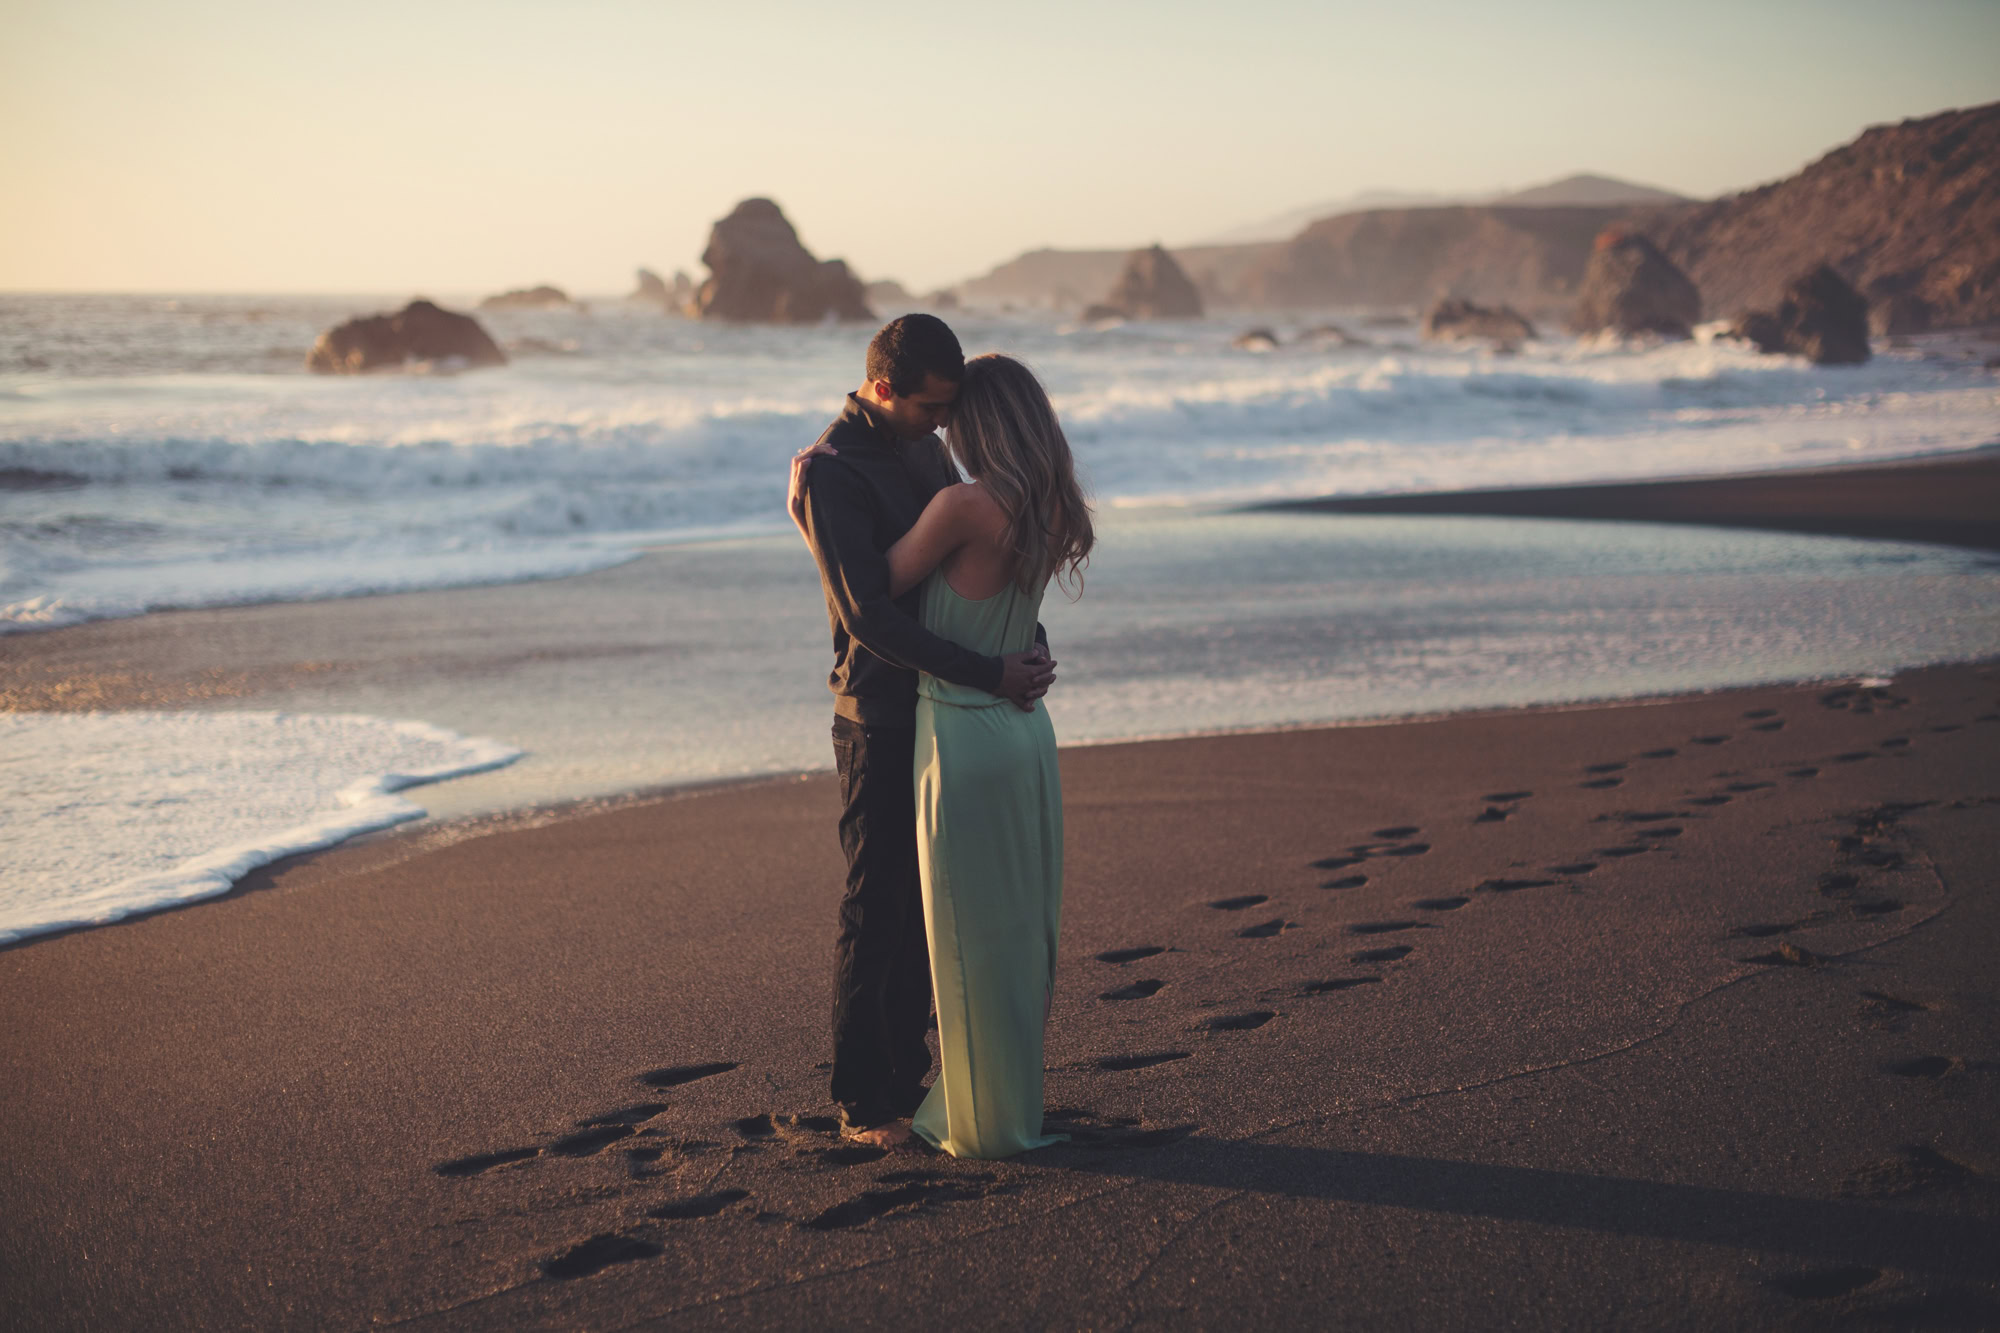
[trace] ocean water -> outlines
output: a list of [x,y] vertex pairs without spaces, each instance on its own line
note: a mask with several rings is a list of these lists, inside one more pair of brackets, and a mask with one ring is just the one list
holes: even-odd
[[[495,312],[482,318],[516,358],[508,367],[469,373],[315,377],[300,368],[316,331],[349,314],[394,304],[361,300],[0,296],[0,634],[168,608],[292,600],[551,577],[607,566],[657,543],[780,531],[786,458],[817,433],[857,379],[868,328],[736,329],[696,324],[609,302],[589,312]],[[1419,346],[1409,324],[1357,327],[1374,345],[1343,349],[1291,339],[1263,354],[1230,347],[1241,320],[1082,328],[1040,320],[966,318],[956,324],[966,348],[1022,355],[1047,381],[1100,506],[1211,507],[1258,499],[1729,472],[1952,451],[1991,442],[2000,418],[2000,384],[1974,360],[1923,349],[1889,352],[1862,368],[1821,369],[1711,341],[1634,350],[1555,338],[1513,355]]]
[[[301,646],[352,671],[292,689],[283,715],[208,704],[189,714],[0,715],[1,940],[217,893],[255,863],[424,813],[392,790],[430,780],[423,806],[446,816],[698,780],[826,766],[825,623],[811,566],[781,513],[786,464],[854,386],[869,329],[717,329],[622,306],[481,316],[516,359],[505,369],[320,378],[300,368],[320,328],[395,300],[0,296],[0,638],[154,611],[526,582],[436,624],[420,598],[363,603],[333,645]],[[1822,369],[1712,341],[1632,348],[1553,337],[1513,355],[1418,346],[1411,324],[1348,322],[1371,346],[1332,348],[1296,337],[1313,319],[1275,325],[1282,344],[1261,354],[1229,345],[1247,319],[1081,328],[1045,320],[967,316],[954,322],[969,352],[1004,349],[1028,360],[1050,387],[1102,516],[1103,541],[1081,603],[1051,597],[1045,614],[1064,670],[1051,706],[1065,743],[1608,698],[1864,674],[2000,653],[2000,570],[1989,557],[1933,547],[1642,525],[1229,513],[1265,498],[1726,473],[1952,452],[1991,443],[2000,431],[2000,384],[1968,350],[1933,339],[1850,369]],[[410,672],[408,654],[427,641],[459,670]]]
[[424,809],[394,794],[401,789],[503,766],[521,756],[513,747],[464,738],[424,724],[365,717],[137,712],[110,714],[0,714],[0,865],[0,944],[78,925],[99,924],[221,894],[247,872],[282,857],[423,816]]

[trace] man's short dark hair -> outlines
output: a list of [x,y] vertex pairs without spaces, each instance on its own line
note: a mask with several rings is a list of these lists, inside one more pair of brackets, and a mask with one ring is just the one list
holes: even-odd
[[864,372],[870,382],[886,380],[897,397],[907,397],[921,390],[929,374],[955,384],[964,379],[964,359],[961,345],[948,325],[936,316],[914,312],[891,321],[879,330],[869,344]]

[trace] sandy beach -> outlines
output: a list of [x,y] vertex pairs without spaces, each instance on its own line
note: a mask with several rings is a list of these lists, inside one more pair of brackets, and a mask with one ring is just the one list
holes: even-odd
[[[1048,1044],[1050,1118],[1073,1142],[997,1164],[843,1146],[824,1093],[831,928],[839,871],[833,781],[818,774],[421,826],[259,871],[223,899],[0,949],[8,1076],[0,1085],[0,1319],[13,1328],[690,1327],[1983,1327],[2000,1323],[2000,991],[1991,962],[2000,919],[2000,667],[1978,664],[1663,700],[1066,749],[1069,861],[1062,958]],[[143,641],[149,619],[14,639],[15,682],[74,672],[100,708],[157,702]],[[1965,492],[1937,466],[1900,473],[1939,498]],[[258,698],[303,674],[274,664]]]

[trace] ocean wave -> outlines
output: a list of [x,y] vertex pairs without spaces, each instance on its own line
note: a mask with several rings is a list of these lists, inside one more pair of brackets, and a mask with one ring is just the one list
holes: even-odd
[[523,751],[495,741],[471,739],[422,723],[349,715],[320,717],[277,713],[136,713],[0,715],[0,734],[23,785],[0,792],[10,822],[9,875],[0,893],[0,944],[77,926],[100,924],[222,894],[257,866],[422,816],[424,810],[395,792],[513,763]]
[[[550,356],[467,377],[148,376],[33,380],[26,405],[0,403],[0,627],[37,628],[170,606],[218,605],[546,577],[600,566],[648,542],[699,532],[782,532],[786,463],[838,410],[857,350],[851,332],[709,330],[704,339],[609,355]],[[2000,390],[1980,368],[1888,354],[1861,368],[1823,369],[1717,342],[1628,347],[1549,340],[1509,357],[1466,347],[1317,348],[1294,338],[1259,356],[1235,350],[1212,326],[1135,327],[1065,337],[1045,327],[974,328],[968,347],[993,339],[1026,358],[1047,382],[1098,504],[1206,506],[1305,496],[1631,479],[1854,461],[1972,447],[1992,440]],[[634,339],[661,325],[628,324],[619,336]]]

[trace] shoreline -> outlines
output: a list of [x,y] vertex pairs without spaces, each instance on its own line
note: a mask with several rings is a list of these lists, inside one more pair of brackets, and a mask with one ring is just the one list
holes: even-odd
[[[17,711],[133,711],[147,708],[268,707],[290,712],[355,712],[436,720],[444,708],[442,723],[458,733],[525,741],[516,729],[553,704],[570,710],[562,726],[578,726],[577,712],[612,698],[629,710],[643,695],[618,681],[638,666],[637,680],[668,682],[676,647],[662,636],[640,658],[601,627],[616,625],[652,600],[664,574],[643,561],[559,581],[140,617],[10,638],[8,660],[0,660],[0,706]],[[799,698],[782,716],[792,746],[769,756],[793,761],[729,774],[648,779],[640,768],[589,767],[546,743],[523,743],[542,767],[457,780],[411,794],[423,817],[337,846],[347,848],[379,840],[458,839],[507,821],[539,823],[735,785],[803,780],[827,767],[809,738],[818,732],[821,706]],[[1658,705],[1763,688],[1832,683],[1868,674],[1863,671],[1816,671],[1705,686],[1590,693],[1564,701],[1385,710],[1366,717],[1201,725],[1067,741],[1064,748],[1403,725],[1456,717]],[[1864,482],[1863,496],[1895,495],[1884,476],[1905,477],[1901,493],[1963,504],[1977,492],[1962,481],[1968,468],[2000,486],[2000,449],[1970,459],[1955,454],[1904,464],[1610,488],[1644,493],[1660,486],[1699,486],[1706,494],[1836,475]],[[637,734],[671,743],[677,734],[662,719],[641,714]],[[1570,509],[1607,488],[1558,489]],[[539,625],[552,615],[552,629],[500,639],[521,621]],[[1984,652],[1946,660],[1977,667],[1992,659]],[[533,677],[495,676],[545,660]],[[801,656],[802,681],[817,673],[809,651]],[[582,674],[570,663],[579,647],[590,665]],[[540,740],[559,740],[562,728],[544,724]],[[39,933],[5,945],[13,949],[51,936]],[[1551,491],[1506,493],[1540,502]],[[766,558],[781,566],[790,552],[773,550]],[[1606,507],[1591,501],[1589,517],[1603,517]]]
[[1711,476],[1350,497],[1332,496],[1266,502],[1246,507],[1249,511],[1474,516],[1675,523],[1939,544],[1989,551],[2000,550],[2000,440],[1975,449],[1890,461]]
[[1038,1323],[1296,1327],[1332,1302],[1370,1326],[1490,1327],[1496,1313],[1581,1328],[1617,1307],[1644,1325],[1757,1326],[1827,1316],[1980,1324],[2000,1303],[1986,1259],[2000,1234],[1995,940],[2000,667],[1906,671],[1885,685],[1762,687],[1653,702],[1064,749],[1070,857],[1046,1100],[1072,1143],[1001,1163],[882,1156],[841,1144],[825,1116],[823,1008],[839,875],[836,785],[825,775],[739,785],[463,835],[445,846],[383,836],[265,868],[222,899],[0,950],[0,1003],[21,1016],[15,1050],[29,1077],[0,1084],[0,1257],[13,1274],[0,1322],[51,1327],[429,1321],[445,1327],[850,1325],[930,1316],[986,1327],[1000,1307]]
[[[830,776],[830,765],[636,787],[628,790],[553,799],[471,813],[437,816],[428,813],[353,835],[332,844],[286,854],[252,867],[221,892],[132,913],[112,921],[76,924],[0,942],[0,955],[72,934],[105,929],[167,913],[198,909],[264,888],[264,881],[322,859],[356,857],[353,866],[343,862],[326,867],[335,874],[351,873],[361,866],[377,868],[492,835],[517,833],[605,815],[742,790],[795,785]],[[1712,689],[1273,725],[1254,725],[1061,743],[1059,752],[1154,746],[1220,740],[1248,740],[1512,717],[1527,717],[1663,707],[1780,690],[1868,687],[1892,679],[1848,675],[1721,686]],[[1914,671],[2000,671],[2000,654],[1910,668]],[[419,805],[424,787],[403,788],[398,794]]]

